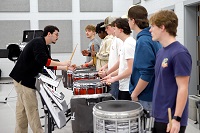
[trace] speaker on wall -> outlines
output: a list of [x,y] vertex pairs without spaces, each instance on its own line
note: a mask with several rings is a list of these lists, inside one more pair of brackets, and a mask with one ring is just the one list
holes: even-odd
[[33,39],[37,37],[39,37],[43,35],[43,30],[24,30],[23,33],[23,38],[22,42],[26,42],[27,43]]

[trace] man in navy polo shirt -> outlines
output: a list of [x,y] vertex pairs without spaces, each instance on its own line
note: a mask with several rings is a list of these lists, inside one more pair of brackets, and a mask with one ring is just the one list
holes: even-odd
[[[158,41],[162,44],[163,48],[160,49],[157,54],[155,69],[155,82],[153,96],[153,117],[155,118],[154,127],[154,133],[163,133],[167,132],[174,133],[184,133],[187,125],[188,115],[188,90],[191,71],[192,65],[192,61],[191,56],[187,49],[179,42],[175,40],[177,29],[178,23],[178,19],[176,15],[173,11],[166,10],[162,10],[154,14],[150,19],[151,27],[150,31],[152,35],[152,40]],[[171,112],[172,118],[171,124],[169,124],[168,115],[168,108],[171,108]]]

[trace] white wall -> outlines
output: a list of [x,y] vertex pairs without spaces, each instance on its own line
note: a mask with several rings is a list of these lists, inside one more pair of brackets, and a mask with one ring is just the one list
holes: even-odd
[[[60,12],[55,12],[57,13],[51,12],[47,13],[42,12],[38,12],[38,1],[36,0],[30,0],[30,12],[24,13],[1,12],[0,15],[0,20],[31,20],[31,29],[38,29],[38,20],[72,20],[73,44],[75,48],[76,43],[80,44],[80,20],[102,20],[106,18],[106,17],[110,15],[114,16],[119,17],[127,13],[128,8],[132,5],[133,1],[134,0],[113,0],[113,12],[80,12],[79,4],[80,6],[79,0],[72,0],[72,12],[66,12],[68,13]],[[151,14],[161,9],[168,8],[166,7],[174,6],[175,8],[175,12],[177,15],[179,19],[179,23],[177,35],[177,40],[184,44],[184,8],[183,4],[184,0],[141,0],[141,5],[143,5],[147,9],[149,14]],[[2,76],[7,78],[13,66],[15,64],[7,59],[1,59],[0,57],[0,69],[2,69]],[[85,58],[81,55],[80,51],[80,47],[77,47],[76,51],[73,58],[72,63],[74,63],[78,65],[82,64],[85,60]],[[52,57],[61,61],[70,59],[71,53],[60,53],[58,54],[52,54]]]
[[[10,12],[1,12],[0,15],[0,20],[30,20],[31,22],[31,28],[32,30],[40,28],[38,26],[38,20],[72,20],[73,44],[75,48],[76,43],[80,44],[80,20],[103,20],[108,16],[114,16],[119,17],[125,14],[130,6],[132,5],[133,1],[131,0],[113,0],[113,12],[84,12],[80,12],[80,8],[79,7],[80,5],[79,0],[72,0],[72,12],[44,12],[38,12],[38,0],[30,0],[30,12],[20,12],[16,13]],[[12,69],[14,65],[15,64],[7,59],[4,59],[0,58],[0,69],[2,69],[2,77],[8,77],[10,72]],[[80,51],[80,47],[77,47],[76,52],[74,55],[72,62],[78,65],[84,63],[85,59],[81,54]],[[52,58],[58,59],[61,61],[65,60],[69,60],[71,56],[71,53],[60,53],[58,54],[52,54]],[[52,4],[50,3],[45,3],[48,4]]]
[[183,30],[184,26],[183,16],[184,18],[183,1],[185,0],[142,0],[141,5],[143,5],[147,9],[149,14],[152,14],[157,11],[168,7],[173,6],[175,7],[174,12],[177,14],[179,21],[177,33],[177,40],[181,42],[183,44],[184,39],[183,38],[184,34]]

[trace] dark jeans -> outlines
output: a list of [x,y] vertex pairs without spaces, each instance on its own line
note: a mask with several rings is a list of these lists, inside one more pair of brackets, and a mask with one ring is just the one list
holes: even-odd
[[117,100],[118,100],[119,86],[119,81],[115,81],[117,82],[112,83],[110,88],[112,89],[109,91],[110,95],[111,93],[113,97]]
[[129,91],[120,91],[119,89],[118,99],[121,100],[131,100],[131,95],[130,95]]
[[[153,133],[166,133],[167,125],[166,123],[156,122],[154,122],[154,124]],[[185,133],[186,127],[187,126],[181,126],[180,129],[179,133]]]

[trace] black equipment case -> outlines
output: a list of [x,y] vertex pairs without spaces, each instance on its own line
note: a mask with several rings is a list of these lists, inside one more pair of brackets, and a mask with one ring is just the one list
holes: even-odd
[[71,115],[72,129],[73,133],[88,133],[93,132],[93,108],[95,104],[103,101],[110,100],[115,100],[110,93],[105,93],[101,94],[85,95],[74,95],[70,101],[71,107]]

